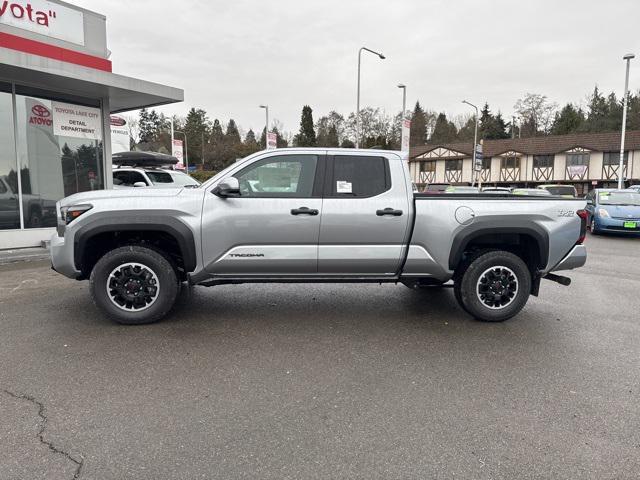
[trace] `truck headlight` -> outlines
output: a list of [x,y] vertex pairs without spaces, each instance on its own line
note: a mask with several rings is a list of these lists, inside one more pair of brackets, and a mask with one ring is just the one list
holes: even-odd
[[80,205],[65,206],[60,208],[62,222],[67,225],[80,216],[86,212],[93,208],[93,206],[89,204],[84,204]]
[[609,212],[605,209],[600,208],[598,211],[599,216],[603,218],[610,218],[610,216]]

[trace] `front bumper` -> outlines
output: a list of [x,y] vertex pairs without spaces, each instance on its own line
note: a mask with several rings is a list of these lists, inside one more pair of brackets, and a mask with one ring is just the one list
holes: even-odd
[[[595,217],[591,220],[595,222],[595,227],[597,231],[636,234],[640,233],[640,220],[636,219],[624,219],[605,217]],[[636,224],[635,228],[627,228],[623,225],[628,222],[633,222]]]
[[61,237],[55,234],[51,237],[50,244],[50,252],[52,267],[55,271],[70,278],[77,279],[81,277],[81,271],[76,270],[73,252],[73,242],[66,242],[65,237]]
[[575,245],[572,249],[550,272],[562,270],[568,270],[572,269],[579,268],[585,265],[587,257],[586,247],[583,245]]

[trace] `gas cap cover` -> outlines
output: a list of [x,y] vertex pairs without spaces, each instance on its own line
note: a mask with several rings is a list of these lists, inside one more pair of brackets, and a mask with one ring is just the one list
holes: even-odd
[[462,225],[469,225],[474,221],[475,215],[474,211],[470,208],[466,206],[462,206],[457,209],[455,213],[455,217],[456,221]]

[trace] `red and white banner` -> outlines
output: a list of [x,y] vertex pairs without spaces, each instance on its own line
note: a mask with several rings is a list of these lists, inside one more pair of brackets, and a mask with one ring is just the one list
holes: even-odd
[[172,146],[172,155],[179,160],[177,164],[176,164],[174,168],[180,170],[184,170],[185,168],[183,157],[183,141],[174,139]]
[[266,135],[266,149],[268,150],[277,148],[277,134],[272,132],[268,132]]
[[410,146],[410,137],[411,119],[403,119],[402,122],[401,146],[401,151],[405,152],[409,152]]
[[117,115],[110,115],[111,135],[111,153],[126,152],[130,151],[130,136],[126,119]]

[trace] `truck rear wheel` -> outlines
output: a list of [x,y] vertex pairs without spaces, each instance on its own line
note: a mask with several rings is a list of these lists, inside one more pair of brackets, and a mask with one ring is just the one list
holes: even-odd
[[90,288],[94,303],[117,322],[123,324],[148,324],[159,320],[167,314],[175,302],[179,289],[179,284],[176,273],[171,263],[161,253],[146,247],[132,245],[114,249],[103,256],[96,264],[91,273],[90,280]]
[[464,310],[477,319],[482,321],[495,322],[503,321],[513,317],[525,306],[531,291],[531,274],[527,266],[521,258],[512,253],[504,251],[489,251],[476,257],[461,274],[458,278],[456,289],[456,297]]

